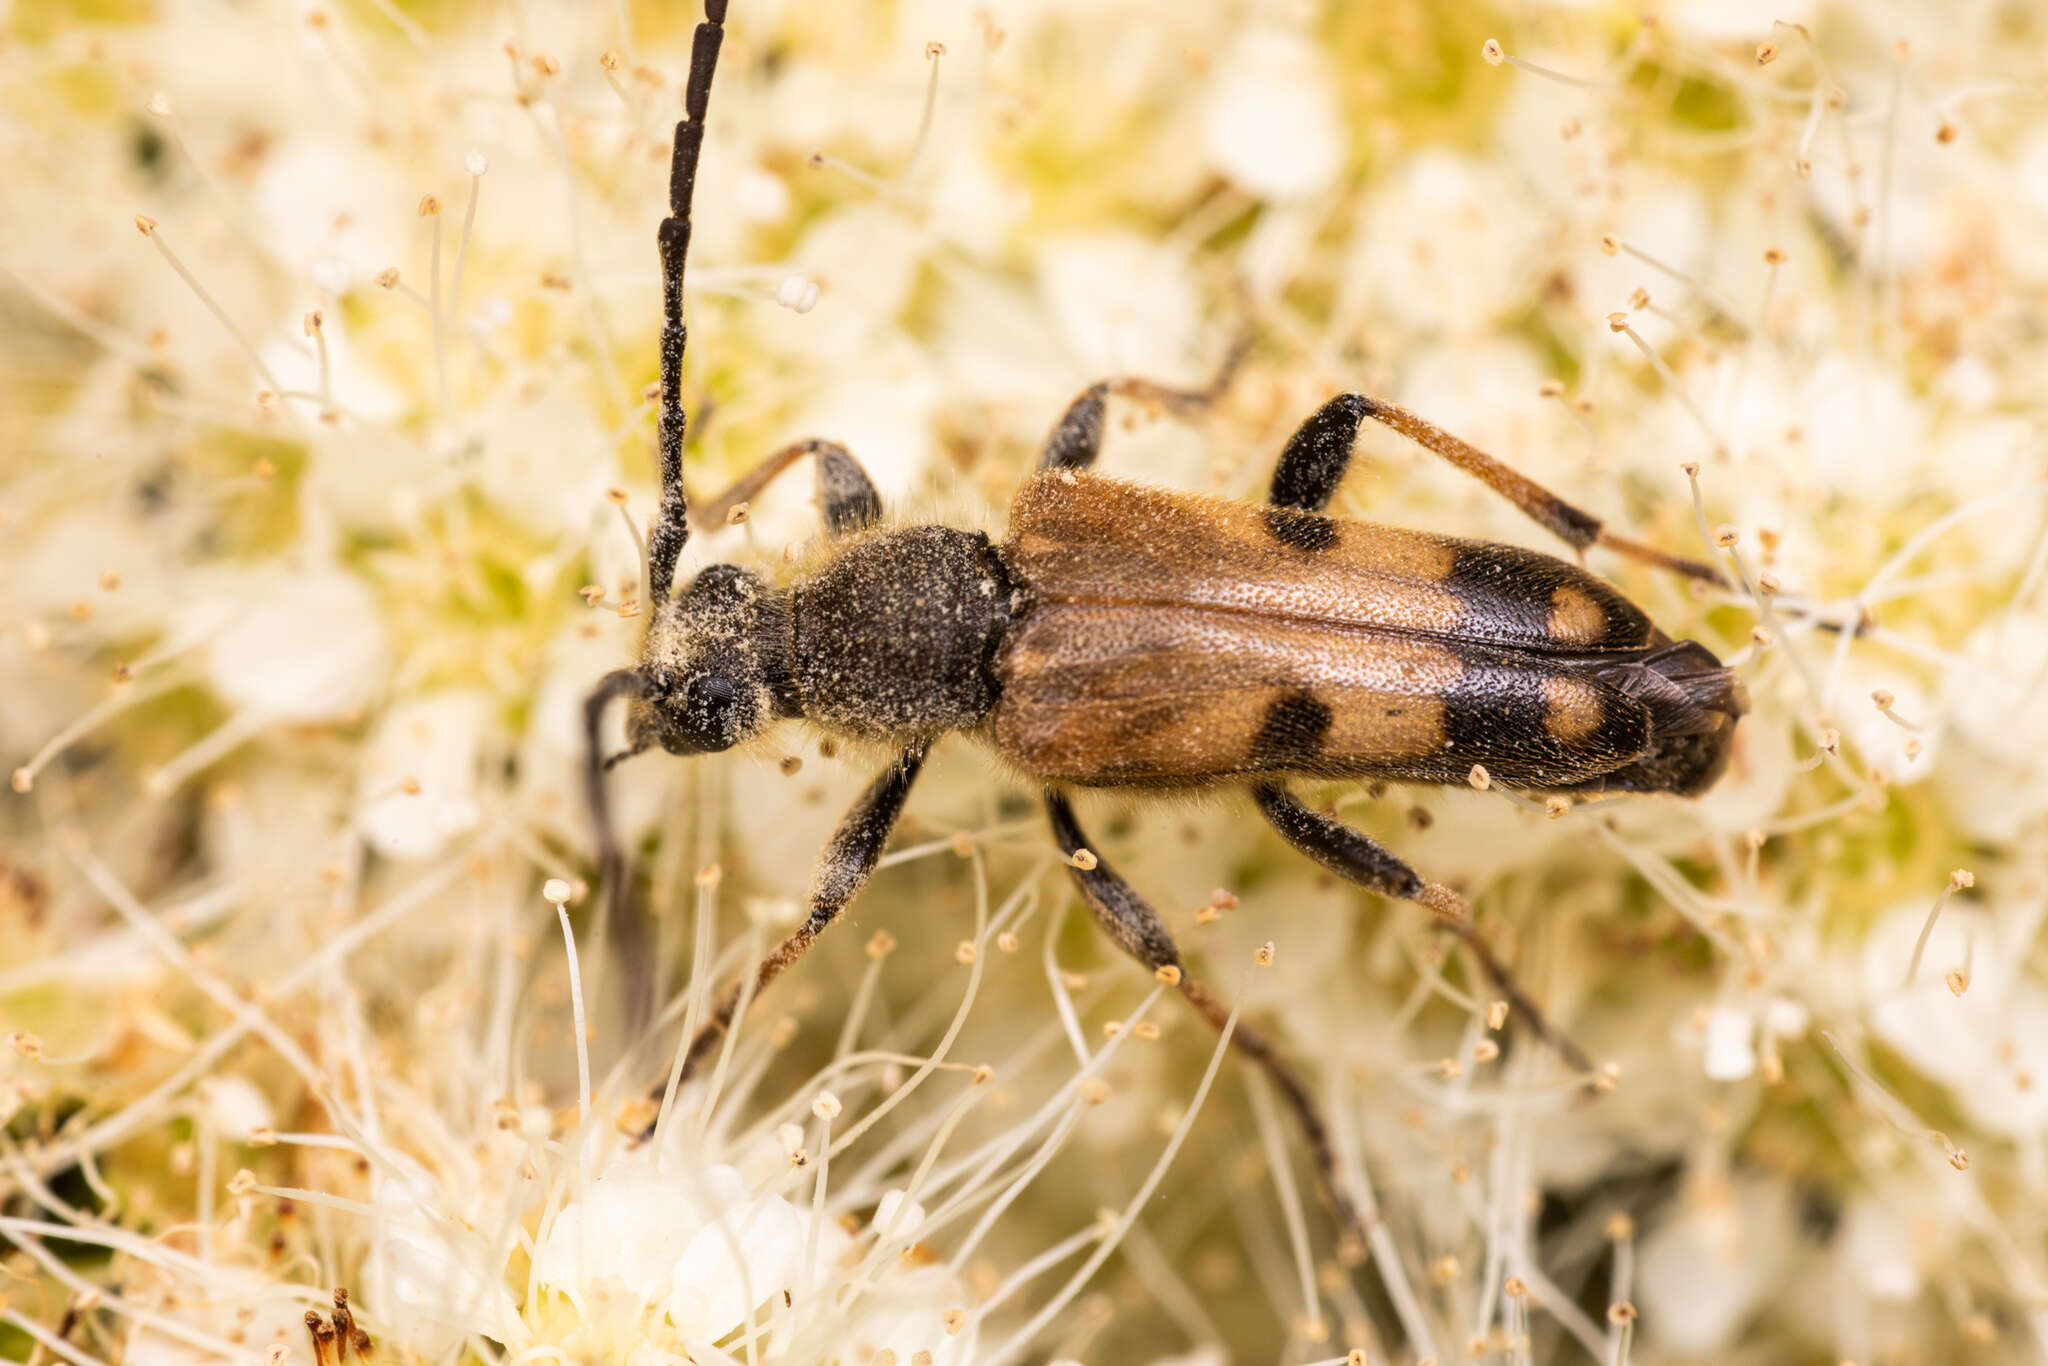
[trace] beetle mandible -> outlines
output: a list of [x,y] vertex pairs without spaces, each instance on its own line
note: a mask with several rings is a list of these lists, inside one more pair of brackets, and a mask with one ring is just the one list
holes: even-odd
[[[1612,534],[1597,519],[1419,416],[1357,393],[1331,398],[1285,444],[1264,507],[1134,485],[1092,473],[1112,395],[1191,413],[1213,399],[1229,376],[1198,392],[1127,378],[1092,384],[1065,409],[1011,507],[1006,540],[951,526],[891,524],[858,460],[838,443],[808,440],[777,451],[710,506],[720,516],[804,456],[812,459],[830,552],[815,568],[778,583],[730,563],[707,567],[678,595],[671,585],[691,525],[682,477],[683,288],[695,177],[727,3],[706,0],[673,146],[669,213],[658,229],[663,294],[658,429],[661,504],[647,541],[650,619],[639,664],[608,674],[586,702],[590,802],[614,906],[624,877],[601,776],[613,761],[657,747],[678,755],[722,752],[789,719],[892,748],[897,756],[850,809],[820,855],[805,921],[758,964],[752,989],[767,988],[840,915],[870,875],[934,742],[951,731],[972,734],[1042,792],[1052,830],[1088,907],[1116,943],[1220,1025],[1228,1013],[1188,972],[1160,916],[1086,841],[1069,790],[1241,787],[1287,842],[1343,880],[1428,907],[1478,952],[1482,967],[1538,1031],[1549,1032],[1475,934],[1462,897],[1420,875],[1380,844],[1289,795],[1289,777],[1462,784],[1481,766],[1494,784],[1541,793],[1700,793],[1723,773],[1746,700],[1740,680],[1700,643],[1672,640],[1613,586],[1578,566],[1533,550],[1379,526],[1325,515],[1364,422],[1381,422],[1481,480],[1578,552],[1597,545],[1700,580],[1721,582],[1716,569]],[[1305,1128],[1333,1203],[1353,1214],[1334,1182],[1326,1133],[1309,1095],[1263,1038],[1240,1025],[1234,1040],[1278,1082]],[[685,1076],[730,1025],[743,990],[728,987],[684,1055]],[[600,763],[599,736],[607,707],[630,698],[627,752]]]

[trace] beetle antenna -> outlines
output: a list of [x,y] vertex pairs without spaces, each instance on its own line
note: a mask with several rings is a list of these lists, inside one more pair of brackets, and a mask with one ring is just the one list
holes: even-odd
[[607,913],[616,925],[624,911],[625,891],[625,860],[612,819],[604,775],[616,760],[644,751],[648,744],[636,740],[626,754],[603,759],[601,734],[605,712],[613,701],[622,697],[635,698],[645,696],[646,680],[636,669],[620,669],[606,675],[587,698],[584,705],[585,739],[585,794],[599,859],[599,874],[606,901]]
[[659,351],[660,393],[658,416],[658,450],[662,491],[658,515],[650,534],[648,551],[650,607],[656,607],[670,595],[675,567],[688,536],[687,501],[683,489],[681,459],[687,421],[681,394],[681,371],[686,339],[683,311],[683,286],[690,235],[693,191],[702,148],[710,89],[723,34],[727,0],[705,0],[704,19],[695,28],[683,119],[675,127],[669,190],[669,215],[662,220],[657,236],[662,275],[663,317]]

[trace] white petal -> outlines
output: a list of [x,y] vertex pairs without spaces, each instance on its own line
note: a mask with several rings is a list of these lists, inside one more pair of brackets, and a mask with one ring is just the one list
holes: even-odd
[[535,1257],[537,1283],[586,1307],[602,1292],[624,1293],[646,1303],[658,1302],[669,1292],[672,1268],[687,1239],[701,1228],[704,1216],[685,1181],[657,1175],[649,1162],[620,1163],[590,1185],[584,1200],[564,1207],[542,1239]]
[[727,1211],[698,1230],[674,1265],[669,1292],[669,1318],[686,1338],[715,1340],[738,1327],[750,1309],[787,1288],[801,1261],[807,1222],[786,1200],[771,1196]]
[[374,597],[358,580],[334,570],[299,576],[280,576],[208,646],[205,671],[210,687],[227,702],[288,723],[336,720],[366,703],[384,675],[387,651],[386,632]]
[[1717,1007],[1708,1015],[1703,1063],[1704,1074],[1711,1080],[1724,1082],[1740,1080],[1751,1075],[1756,1068],[1756,1055],[1753,1043],[1753,1020],[1747,1012],[1725,1007]]
[[452,839],[474,828],[482,818],[477,798],[477,764],[490,701],[483,694],[469,690],[457,690],[404,700],[386,711],[370,741],[360,770],[357,823],[369,845],[387,858],[422,859],[436,856]]
[[1846,1284],[1854,1286],[1873,1299],[1904,1304],[1917,1297],[1923,1283],[1913,1249],[1916,1242],[1911,1228],[1881,1200],[1862,1195],[1849,1206],[1834,1244],[1835,1255],[1845,1264]]
[[1245,31],[1225,58],[1217,63],[1204,109],[1205,142],[1211,164],[1250,193],[1267,198],[1301,198],[1326,191],[1342,167],[1345,145],[1336,96],[1323,54],[1301,35],[1276,28],[1260,27]]
[[231,1138],[243,1139],[255,1130],[274,1127],[275,1113],[266,1095],[246,1078],[229,1074],[207,1078],[198,1089],[205,1104],[207,1117],[219,1132]]
[[[1872,1031],[1924,1076],[1941,1084],[1968,1089],[1982,1078],[2001,1030],[2001,1001],[2011,980],[2011,964],[2000,951],[1991,919],[1981,911],[1949,905],[1929,937],[1911,987],[1904,985],[1906,970],[1934,897],[1931,890],[1926,900],[1903,903],[1885,914],[1864,940],[1863,977]],[[1966,967],[1974,980],[1960,999],[1949,990],[1943,978],[1952,969]]]
[[1689,1206],[1656,1227],[1642,1242],[1639,1258],[1639,1295],[1644,1327],[1656,1342],[1681,1355],[1711,1354],[1730,1343],[1772,1287],[1791,1246],[1793,1231],[1783,1193],[1759,1183],[1739,1185],[1722,1197]]

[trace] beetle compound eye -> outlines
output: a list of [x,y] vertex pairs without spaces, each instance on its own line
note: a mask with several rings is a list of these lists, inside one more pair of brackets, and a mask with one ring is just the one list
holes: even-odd
[[730,679],[721,675],[706,675],[693,680],[688,689],[688,705],[691,712],[713,720],[720,720],[729,714],[737,694],[735,687]]

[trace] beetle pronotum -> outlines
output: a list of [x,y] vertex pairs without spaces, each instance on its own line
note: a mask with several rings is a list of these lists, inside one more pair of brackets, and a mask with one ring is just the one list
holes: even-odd
[[[1492,784],[1542,793],[1701,792],[1722,774],[1745,699],[1739,680],[1699,643],[1671,640],[1612,585],[1577,566],[1537,551],[1336,519],[1324,514],[1366,420],[1385,424],[1482,481],[1578,551],[1597,545],[1691,577],[1718,582],[1716,570],[1613,535],[1598,520],[1419,416],[1357,393],[1331,398],[1285,444],[1263,507],[1143,487],[1093,474],[1112,394],[1192,412],[1216,396],[1127,378],[1092,384],[1067,407],[1011,507],[1006,540],[949,526],[891,524],[857,458],[832,441],[806,441],[775,452],[710,506],[714,521],[802,457],[813,459],[830,554],[782,583],[730,564],[711,565],[675,595],[674,570],[690,529],[682,478],[683,287],[694,181],[727,3],[706,0],[674,142],[669,213],[658,230],[663,289],[658,435],[662,502],[648,539],[650,619],[639,664],[607,675],[586,703],[590,799],[614,905],[625,874],[606,808],[603,768],[656,746],[678,755],[723,751],[788,719],[889,747],[896,755],[830,837],[814,876],[807,919],[756,967],[752,989],[767,988],[837,918],[867,880],[934,742],[951,731],[975,735],[1015,774],[1042,788],[1052,830],[1086,902],[1114,942],[1220,1024],[1228,1012],[1188,972],[1160,916],[1089,844],[1070,804],[1069,790],[1241,787],[1286,841],[1337,876],[1381,894],[1423,903],[1471,945],[1496,984],[1538,1030],[1542,1020],[1487,953],[1460,895],[1422,877],[1381,845],[1289,795],[1289,777],[1462,784],[1481,767]],[[1315,1104],[1263,1037],[1240,1026],[1235,1042],[1274,1077],[1303,1123],[1331,1201],[1351,1221]],[[730,1024],[743,988],[727,989],[684,1055],[685,1076]],[[603,714],[620,697],[632,700],[626,754],[598,760]]]

